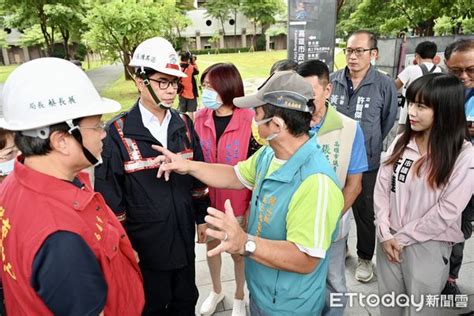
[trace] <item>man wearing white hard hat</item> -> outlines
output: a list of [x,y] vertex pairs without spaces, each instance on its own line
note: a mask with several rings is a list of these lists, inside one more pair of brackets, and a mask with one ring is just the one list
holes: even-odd
[[14,70],[8,78],[3,89],[3,110],[4,118],[0,119],[0,128],[15,131],[15,144],[22,153],[15,162],[13,172],[0,184],[0,218],[2,225],[2,280],[4,288],[7,313],[11,315],[99,315],[140,315],[145,304],[141,275],[129,240],[124,230],[99,193],[94,192],[87,175],[80,170],[101,163],[102,140],[105,136],[102,114],[118,111],[120,106],[117,102],[101,98],[84,72],[70,62],[55,58],[41,58],[26,63]]
[[117,216],[123,223],[140,260],[139,264],[144,278],[145,304],[143,315],[194,315],[198,295],[195,278],[194,254],[196,225],[198,225],[198,242],[205,242],[205,229],[204,218],[209,202],[206,186],[190,176],[173,175],[169,183],[155,177],[160,164],[153,159],[157,153],[152,149],[152,145],[160,145],[180,154],[187,159],[203,161],[203,155],[191,118],[181,115],[171,107],[178,91],[179,78],[186,76],[180,69],[176,52],[170,43],[163,38],[155,37],[145,41],[136,48],[130,66],[135,67],[136,85],[139,91],[139,98],[134,106],[127,112],[123,113],[109,122],[108,134],[104,142],[104,163],[95,169],[95,189],[103,194],[105,199]]

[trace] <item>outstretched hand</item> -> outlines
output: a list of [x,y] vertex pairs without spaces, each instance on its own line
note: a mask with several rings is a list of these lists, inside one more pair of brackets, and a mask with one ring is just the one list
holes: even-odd
[[163,154],[158,156],[154,160],[155,163],[160,164],[160,166],[157,174],[157,178],[161,178],[163,173],[167,182],[171,172],[175,172],[181,174],[187,174],[189,171],[189,161],[185,159],[178,154],[172,152],[165,148],[161,146],[156,145],[152,145],[153,149]]
[[224,205],[225,209],[225,213],[211,207],[208,208],[208,216],[205,217],[205,221],[218,229],[207,228],[206,233],[207,235],[212,237],[221,241],[220,245],[208,252],[209,257],[225,252],[232,254],[244,254],[244,247],[247,240],[247,235],[240,226],[240,225],[235,216],[233,210],[230,200],[226,200]]

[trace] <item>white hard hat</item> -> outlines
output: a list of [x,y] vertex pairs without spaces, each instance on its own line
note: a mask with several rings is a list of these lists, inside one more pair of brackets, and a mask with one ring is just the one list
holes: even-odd
[[10,74],[4,86],[3,93],[3,116],[0,120],[0,127],[8,130],[19,131],[32,130],[79,118],[119,111],[121,107],[118,102],[101,97],[87,76],[79,67],[68,61],[57,58],[39,58],[21,65]]
[[134,67],[141,67],[153,69],[158,72],[178,77],[188,77],[183,71],[182,73],[178,60],[178,56],[175,50],[169,41],[161,37],[155,37],[146,40],[139,45],[135,50],[129,66]]

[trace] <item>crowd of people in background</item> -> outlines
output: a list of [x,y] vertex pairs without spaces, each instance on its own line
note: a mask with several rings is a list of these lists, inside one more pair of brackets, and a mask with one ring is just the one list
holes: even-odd
[[[411,295],[462,294],[457,284],[463,256],[464,241],[471,237],[474,218],[474,40],[462,39],[448,45],[444,54],[445,67],[440,66],[435,42],[425,41],[417,44],[414,62],[393,79],[373,66],[380,53],[375,34],[361,29],[350,35],[344,50],[347,66],[333,74],[320,59],[299,63],[285,59],[274,64],[268,77],[255,94],[245,96],[243,79],[233,63],[216,63],[199,74],[196,57],[185,51],[179,56],[167,39],[156,37],[142,42],[136,49],[129,65],[134,68],[138,97],[132,108],[103,124],[102,115],[120,110],[118,102],[101,98],[84,72],[72,63],[54,58],[42,58],[20,65],[8,78],[3,91],[3,117],[0,121],[0,218],[2,222],[2,295],[8,315],[177,315],[212,314],[224,297],[221,281],[222,253],[231,253],[235,278],[232,316],[247,315],[244,285],[248,283],[250,315],[343,315],[348,299],[343,295],[337,306],[332,305],[332,294],[346,294],[345,262],[351,217],[356,220],[358,261],[354,279],[369,283],[376,272],[379,296],[390,293]],[[196,310],[199,293],[196,285],[195,243],[205,244],[212,289]],[[440,309],[379,306],[381,315],[444,314]],[[386,151],[383,146],[398,117],[398,133]],[[93,186],[83,169],[94,166]],[[399,110],[397,89],[405,99]],[[179,109],[172,108],[177,95],[179,99]],[[198,107],[199,85],[202,107]]]

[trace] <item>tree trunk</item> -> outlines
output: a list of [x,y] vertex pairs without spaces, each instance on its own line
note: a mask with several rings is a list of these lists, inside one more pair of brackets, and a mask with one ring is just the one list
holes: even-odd
[[223,18],[221,19],[220,20],[222,28],[222,34],[224,42],[224,48],[228,48],[227,47],[225,39],[225,34],[226,36],[225,32],[224,23],[225,23]]
[[251,52],[256,51],[256,36],[257,26],[257,22],[254,22],[254,31],[252,37],[252,45],[250,49]]
[[339,14],[339,12],[342,7],[344,3],[344,0],[337,0],[337,12],[336,16],[340,15]]
[[64,58],[68,60],[72,59],[70,57],[68,43],[70,35],[69,31],[62,28],[60,28],[60,30],[63,40],[63,45],[65,54]]
[[[40,19],[40,26],[45,42],[47,54],[48,57],[52,56],[53,51],[52,46],[54,43],[47,29],[47,18],[45,14],[44,15],[43,5],[40,5],[37,7],[38,11],[38,15]],[[54,31],[53,27],[51,31]]]
[[125,79],[128,80],[133,80],[133,77],[131,73],[132,70],[128,66],[130,62],[130,54],[129,56],[128,52],[122,52],[123,56],[123,62]]
[[234,48],[237,48],[238,47],[237,42],[237,34],[236,36],[237,30],[237,10],[234,10]]

